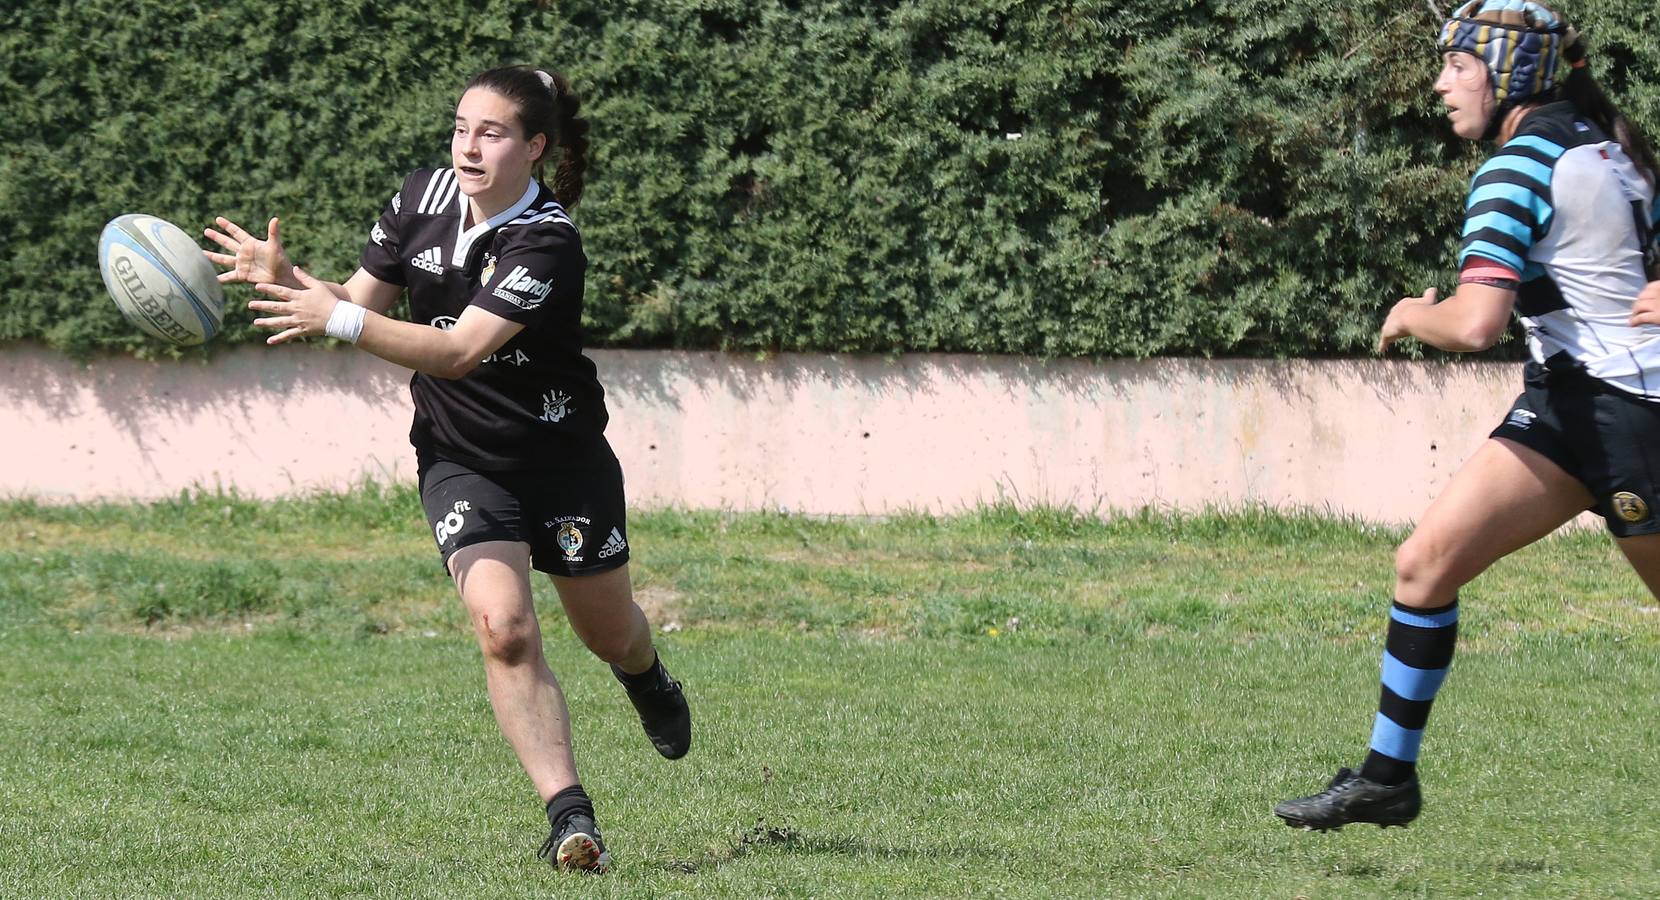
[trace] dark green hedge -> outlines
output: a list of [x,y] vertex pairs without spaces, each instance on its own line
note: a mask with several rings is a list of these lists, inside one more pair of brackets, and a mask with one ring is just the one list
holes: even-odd
[[[222,212],[251,225],[280,213],[295,256],[333,277],[349,275],[369,224],[407,169],[446,160],[448,121],[458,88],[473,71],[508,60],[562,68],[588,99],[596,158],[579,216],[591,260],[588,312],[593,342],[635,346],[856,351],[960,351],[1054,355],[1335,355],[1365,350],[1389,301],[1448,280],[1464,185],[1482,151],[1450,137],[1431,94],[1434,17],[1427,2],[1116,0],[1023,3],[1016,0],[619,0],[615,2],[368,2],[364,0],[83,0],[6,5],[0,35],[0,339],[36,339],[71,350],[158,348],[120,321],[95,272],[97,232],[121,212],[148,211],[195,230]],[[1596,74],[1636,120],[1660,133],[1660,14],[1652,0],[1562,4],[1590,34]],[[237,310],[225,339],[251,340],[247,311]]]

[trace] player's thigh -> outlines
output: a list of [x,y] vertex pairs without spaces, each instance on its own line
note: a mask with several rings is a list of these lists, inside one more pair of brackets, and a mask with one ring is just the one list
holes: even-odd
[[457,589],[475,627],[481,635],[506,629],[535,629],[535,621],[530,580],[530,549],[527,543],[515,541],[488,541],[465,546],[450,554],[448,565]]
[[591,648],[617,643],[616,654],[625,654],[627,646],[643,639],[649,639],[649,623],[633,599],[629,567],[625,564],[604,571],[578,576],[550,575],[573,631]]
[[1593,499],[1582,483],[1544,455],[1519,443],[1496,437],[1485,442],[1457,473],[1425,512],[1397,558],[1402,577],[1419,574],[1458,584],[1465,583],[1502,557],[1545,536],[1592,505]]

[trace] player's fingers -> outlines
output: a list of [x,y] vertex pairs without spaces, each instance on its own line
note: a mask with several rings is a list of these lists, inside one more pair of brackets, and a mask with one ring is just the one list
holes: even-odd
[[322,286],[321,282],[297,265],[291,268],[295,276],[302,284],[308,288],[313,288]]
[[218,265],[230,267],[235,265],[237,260],[234,255],[225,254],[204,250],[203,253],[209,261]]
[[204,236],[233,253],[237,251],[239,247],[239,242],[233,240],[228,236],[214,229],[204,229]]
[[245,280],[244,275],[240,272],[236,270],[231,270],[220,273],[216,276],[218,281],[222,284],[239,283]]
[[291,300],[299,293],[285,286],[264,282],[255,285],[255,290],[284,301]]
[[279,231],[279,217],[272,217],[268,224],[268,240],[275,242],[280,242]]
[[1437,301],[1438,295],[1438,289],[1431,287],[1424,293],[1423,297],[1428,303],[1433,304]]
[[248,240],[252,237],[244,228],[229,220],[222,217],[215,220],[224,229],[234,238],[239,242]]
[[303,331],[297,328],[293,328],[272,336],[267,339],[267,343],[273,345],[283,343],[303,336]]

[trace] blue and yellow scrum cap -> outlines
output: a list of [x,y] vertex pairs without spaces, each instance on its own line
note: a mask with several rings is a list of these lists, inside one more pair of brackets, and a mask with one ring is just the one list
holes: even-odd
[[[1578,42],[1578,35],[1559,14],[1537,0],[1471,0],[1455,11],[1442,28],[1438,45],[1441,52],[1466,52],[1485,60],[1497,102],[1520,101],[1549,91],[1566,76],[1561,72],[1565,49]],[[1571,64],[1583,65],[1582,58]]]

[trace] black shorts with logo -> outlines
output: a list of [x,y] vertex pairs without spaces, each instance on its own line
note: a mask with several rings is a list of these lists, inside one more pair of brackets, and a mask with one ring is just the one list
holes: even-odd
[[449,557],[462,547],[489,541],[516,541],[530,544],[533,568],[553,575],[570,576],[593,574],[619,567],[629,561],[622,472],[614,454],[545,470],[482,472],[452,461],[422,457],[419,461],[419,485],[422,503],[447,572]]
[[1591,508],[1604,519],[1615,538],[1660,533],[1660,522],[1654,514],[1660,493],[1660,404],[1619,390],[1579,371],[1556,371],[1531,361],[1525,368],[1525,387],[1502,423],[1490,435],[1510,440],[1536,451],[1584,484],[1596,500]]

